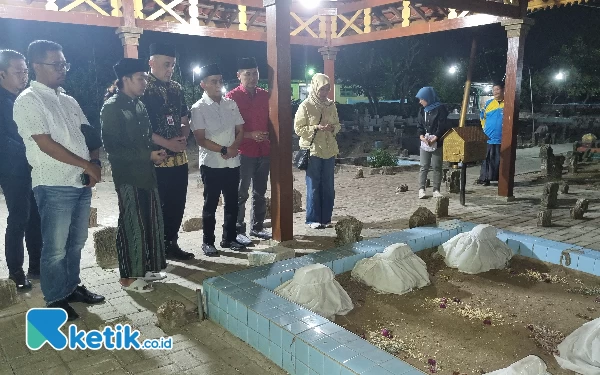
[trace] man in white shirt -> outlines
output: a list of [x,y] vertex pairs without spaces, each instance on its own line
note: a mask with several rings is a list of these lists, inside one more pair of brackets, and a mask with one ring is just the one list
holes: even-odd
[[40,285],[48,307],[61,308],[67,312],[69,321],[79,318],[68,302],[98,303],[104,301],[104,297],[88,291],[80,282],[80,267],[81,251],[87,239],[91,197],[91,188],[102,178],[98,157],[98,150],[89,150],[81,126],[89,123],[75,99],[65,94],[61,86],[65,81],[70,64],[66,62],[61,45],[49,41],[40,40],[30,43],[28,50],[28,58],[36,78],[28,89],[24,90],[15,101],[13,115],[20,135],[25,143],[27,159],[32,168],[32,184],[41,219],[43,244],[40,265]]
[[192,118],[191,129],[200,148],[200,155],[199,159],[201,176],[204,185],[203,228],[203,242],[202,249],[207,256],[218,256],[218,252],[214,246],[215,238],[215,214],[219,199],[222,192],[225,200],[223,235],[220,247],[240,251],[244,250],[245,246],[236,241],[236,223],[238,212],[238,189],[240,174],[240,159],[238,153],[239,146],[243,139],[243,127],[244,121],[235,102],[224,97],[222,92],[223,84],[221,72],[215,63],[201,68],[200,77],[201,81],[200,85],[204,90],[203,96],[192,108]]

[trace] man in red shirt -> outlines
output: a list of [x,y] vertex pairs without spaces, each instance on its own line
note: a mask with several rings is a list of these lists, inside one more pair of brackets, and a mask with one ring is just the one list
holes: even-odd
[[269,106],[269,95],[267,91],[258,87],[259,75],[257,64],[254,58],[244,58],[239,60],[237,76],[241,84],[225,96],[235,101],[245,122],[243,126],[244,132],[244,138],[239,148],[239,152],[241,159],[237,225],[237,242],[247,245],[253,243],[246,235],[245,212],[245,206],[249,196],[249,188],[252,181],[252,214],[250,236],[266,240],[271,238],[271,234],[263,229],[263,224],[266,212],[266,201],[265,196],[270,168],[270,146],[268,126]]

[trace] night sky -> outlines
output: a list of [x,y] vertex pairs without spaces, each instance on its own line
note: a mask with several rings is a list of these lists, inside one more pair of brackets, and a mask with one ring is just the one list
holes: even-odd
[[[120,41],[111,28],[0,19],[0,25],[3,31],[0,35],[0,48],[11,48],[25,53],[28,44],[35,39],[50,39],[63,45],[67,59],[74,65],[95,60],[100,64],[113,64],[121,57],[122,51]],[[262,71],[266,71],[266,43],[152,32],[144,32],[140,42],[140,57],[147,57],[148,46],[154,42],[174,43],[180,55],[179,66],[183,78],[191,80],[191,71],[194,66],[212,63],[219,63],[226,79],[235,79],[235,67],[237,58],[251,56],[256,58]],[[526,63],[535,70],[543,68],[549,57],[558,51],[561,45],[570,41],[574,37],[579,35],[598,40],[600,32],[600,3],[590,3],[589,5],[568,7],[559,9],[536,12],[530,16],[535,19],[536,24],[531,30],[526,43]],[[478,38],[480,49],[506,47],[506,35],[504,30],[499,24],[481,27],[431,34],[425,37],[429,52],[435,56],[458,57],[468,58],[471,39],[475,34]],[[322,71],[322,59],[316,47],[292,46],[292,79],[303,79],[305,65],[314,67],[318,71]],[[384,42],[378,44],[382,48],[386,47]]]

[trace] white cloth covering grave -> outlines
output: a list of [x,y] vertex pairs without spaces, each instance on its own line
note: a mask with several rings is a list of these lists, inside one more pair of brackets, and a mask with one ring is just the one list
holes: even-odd
[[429,275],[427,271],[425,262],[415,254],[407,244],[402,243],[399,243],[388,246],[383,253],[375,254],[373,257],[360,260],[355,266],[351,273],[353,277],[370,286],[379,292],[386,293],[391,293],[400,295],[409,292],[414,289],[421,288],[430,284]]
[[558,363],[562,368],[574,371],[580,374],[589,375],[600,375],[600,318],[596,319],[586,323],[567,336],[563,342],[558,345],[559,356],[555,356]]
[[514,363],[510,366],[503,369],[497,370],[486,374],[488,375],[552,375],[547,372],[547,367],[544,361],[538,357],[533,355],[530,355],[519,361]]
[[485,224],[478,225],[469,232],[461,233],[455,236],[438,248],[438,252],[444,257],[446,265],[453,268],[457,268],[461,272],[469,274],[475,274],[485,272],[494,269],[504,269],[512,256],[512,251],[507,244],[497,238],[497,230],[495,227]]
[[274,290],[275,293],[312,311],[328,319],[334,318],[335,315],[345,315],[353,309],[353,304],[347,293],[342,287],[334,278],[334,274],[332,270],[321,264],[313,264],[301,268],[296,271],[292,279],[282,284]]

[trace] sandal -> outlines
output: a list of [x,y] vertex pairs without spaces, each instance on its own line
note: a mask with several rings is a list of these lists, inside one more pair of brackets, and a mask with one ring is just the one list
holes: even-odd
[[131,291],[139,293],[148,293],[153,291],[154,289],[151,284],[148,283],[142,279],[136,279],[135,281],[128,286],[121,285],[121,288],[126,291]]
[[166,273],[162,272],[156,272],[148,271],[142,279],[149,282],[162,280],[167,278],[167,277]]

